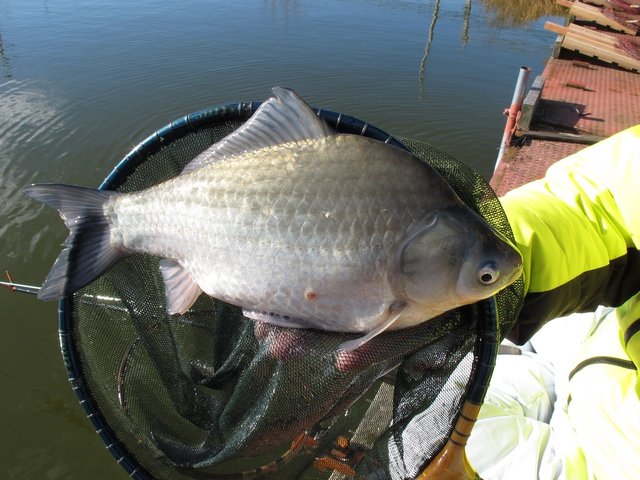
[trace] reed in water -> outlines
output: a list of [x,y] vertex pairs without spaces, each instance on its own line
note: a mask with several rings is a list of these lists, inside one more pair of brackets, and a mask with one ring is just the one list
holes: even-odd
[[509,27],[520,26],[541,17],[550,16],[558,16],[563,15],[563,9],[552,0],[482,0],[481,1],[485,9],[494,15],[493,22],[496,26],[503,27]]

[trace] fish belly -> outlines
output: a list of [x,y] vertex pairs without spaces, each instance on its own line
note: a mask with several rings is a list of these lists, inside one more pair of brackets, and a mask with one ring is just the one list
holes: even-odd
[[398,295],[392,278],[399,247],[409,231],[433,211],[456,201],[440,177],[415,157],[394,147],[357,136],[338,135],[325,138],[280,145],[224,159],[141,192],[120,196],[107,208],[112,224],[112,241],[130,251],[144,252],[178,261],[205,293],[244,308],[294,317],[315,328],[337,331],[358,332],[371,330]]

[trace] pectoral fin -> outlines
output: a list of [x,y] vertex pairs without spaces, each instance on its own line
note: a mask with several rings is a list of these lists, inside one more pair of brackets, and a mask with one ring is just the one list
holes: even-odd
[[342,343],[338,348],[340,351],[353,351],[366,343],[370,340],[386,330],[396,322],[402,315],[408,306],[404,303],[400,304],[393,304],[387,309],[386,314],[389,317],[382,323],[362,337]]
[[202,292],[201,288],[193,279],[190,274],[177,261],[166,259],[160,261],[160,271],[164,279],[167,310],[169,314],[183,314],[190,308]]

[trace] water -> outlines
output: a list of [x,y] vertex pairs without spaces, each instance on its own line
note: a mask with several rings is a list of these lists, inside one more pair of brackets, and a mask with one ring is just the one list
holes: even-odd
[[[537,75],[550,54],[553,37],[542,29],[543,18],[515,27],[495,27],[495,12],[485,10],[481,1],[286,0],[196,1],[168,2],[109,0],[0,0],[0,271],[9,270],[19,283],[40,284],[52,263],[67,232],[55,213],[21,196],[19,189],[27,183],[47,181],[96,186],[136,143],[174,118],[216,103],[264,99],[274,84],[294,87],[310,104],[361,118],[392,133],[430,142],[490,177],[504,123],[503,108],[508,106],[520,65],[529,65]],[[66,379],[58,349],[55,304],[38,302],[33,296],[0,292],[2,340],[0,351],[0,423],[1,429],[0,478],[35,479],[125,478],[84,417]]]

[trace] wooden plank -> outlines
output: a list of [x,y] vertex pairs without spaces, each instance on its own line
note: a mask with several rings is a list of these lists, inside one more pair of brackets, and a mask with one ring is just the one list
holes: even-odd
[[610,63],[615,63],[621,67],[640,72],[640,60],[631,57],[617,46],[618,41],[614,38],[608,35],[575,25],[571,25],[566,27],[550,22],[546,22],[544,28],[553,32],[564,36],[561,47],[571,50],[577,51],[588,56],[596,57],[601,60]]
[[585,55],[598,58],[598,59],[608,63],[614,63],[621,67],[640,72],[640,61],[627,56],[622,50],[615,50],[611,48],[593,44],[580,37],[572,35],[568,33],[565,37],[563,43],[563,48],[585,54]]
[[560,35],[564,35],[569,31],[568,27],[565,27],[555,23],[548,21],[544,24],[544,29],[551,31]]
[[584,27],[573,24],[569,24],[568,31],[572,34],[577,35],[589,40],[595,43],[609,46],[614,48],[618,48],[618,40],[615,38],[605,33],[594,31]]
[[[572,3],[569,13],[578,19],[595,22],[599,25],[605,26],[615,30],[623,32],[628,34],[635,35],[638,30],[629,25],[624,24],[606,16],[600,8],[584,4],[576,1]],[[566,0],[556,0],[560,5],[566,4]]]
[[587,28],[572,24],[567,27],[547,21],[544,25],[544,28],[560,35],[572,34],[583,38],[592,42],[612,47],[617,48],[618,40],[606,34],[591,30]]
[[563,48],[580,52],[588,56],[596,57],[599,59],[608,63],[614,63],[622,67],[637,71],[640,71],[640,61],[629,57],[626,53],[621,50],[591,43],[583,38],[574,36],[570,34],[565,36],[563,43]]

